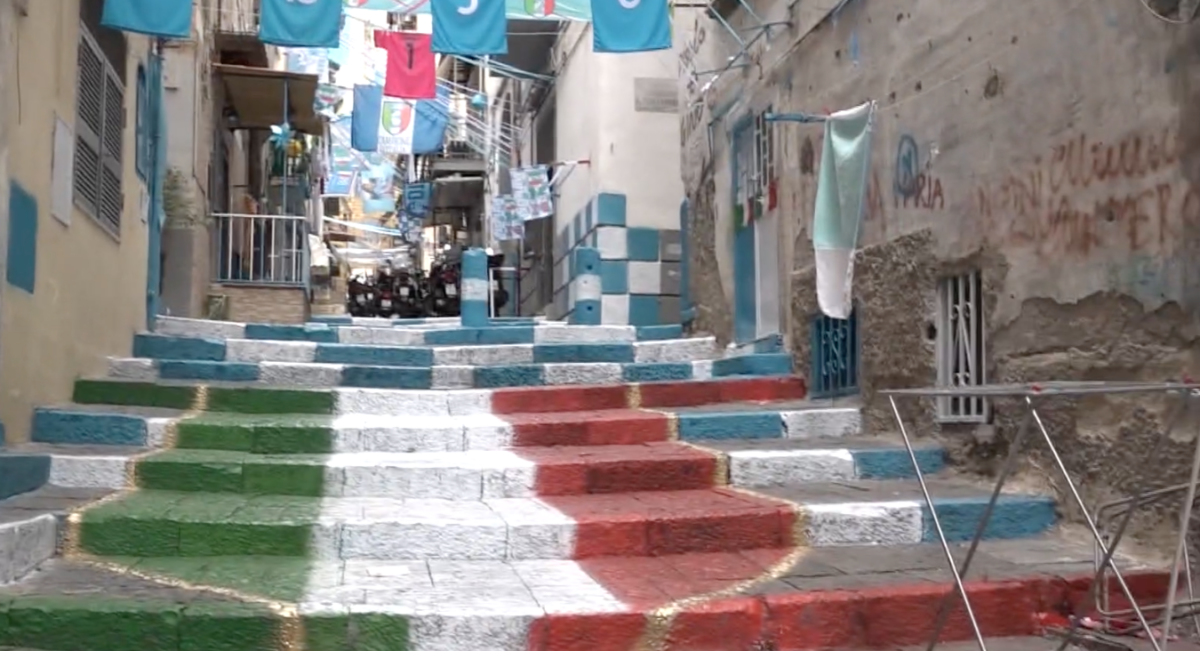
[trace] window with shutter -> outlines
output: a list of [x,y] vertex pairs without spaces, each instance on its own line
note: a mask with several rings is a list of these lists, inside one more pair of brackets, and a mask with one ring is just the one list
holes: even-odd
[[82,23],[78,45],[76,145],[73,188],[75,204],[80,210],[96,219],[115,235],[119,233],[124,204],[122,181],[124,129],[124,89],[119,76],[107,60],[104,53],[88,31]]
[[148,180],[150,156],[148,130],[149,111],[147,88],[147,80],[144,68],[139,65],[137,72],[136,99],[136,146],[135,150],[137,174],[144,181]]

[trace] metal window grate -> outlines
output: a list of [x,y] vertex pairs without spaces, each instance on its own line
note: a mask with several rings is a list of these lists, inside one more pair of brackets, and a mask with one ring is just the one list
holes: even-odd
[[821,314],[816,315],[810,320],[811,362],[810,395],[815,398],[829,398],[856,395],[859,391],[859,374],[860,344],[856,311],[852,311],[848,319],[837,319]]
[[123,87],[117,74],[106,61],[103,51],[82,23],[78,47],[76,144],[73,188],[75,204],[84,212],[95,218],[115,235],[119,233],[124,204],[124,196],[122,187],[124,130],[125,119]]
[[[944,278],[939,281],[937,301],[938,315],[936,339],[936,357],[938,386],[979,386],[986,383],[985,349],[981,272],[974,271],[966,274]],[[937,398],[937,413],[939,420],[947,422],[987,422],[990,406],[986,398],[954,396]]]

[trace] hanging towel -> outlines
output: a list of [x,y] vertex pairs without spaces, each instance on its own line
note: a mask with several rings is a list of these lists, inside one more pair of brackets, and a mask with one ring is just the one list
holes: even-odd
[[824,143],[820,165],[812,229],[815,254],[818,304],[823,314],[836,319],[847,319],[852,311],[853,260],[862,215],[870,162],[870,144],[875,103],[869,102],[860,106],[829,115],[824,124]]

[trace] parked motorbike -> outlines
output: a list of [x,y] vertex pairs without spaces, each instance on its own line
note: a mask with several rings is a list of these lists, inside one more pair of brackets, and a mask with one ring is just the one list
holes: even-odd
[[460,316],[461,249],[449,246],[432,264],[426,284],[428,288],[425,299],[425,312],[431,316]]
[[396,315],[402,318],[417,318],[425,316],[425,304],[423,299],[422,284],[419,271],[404,269],[396,271],[394,283],[396,306]]
[[390,268],[390,260],[376,271],[376,284],[378,296],[376,307],[376,316],[389,319],[396,311],[396,291],[395,278]]
[[375,307],[375,288],[368,279],[356,275],[348,282],[347,301],[347,310],[351,316],[360,317],[374,316]]

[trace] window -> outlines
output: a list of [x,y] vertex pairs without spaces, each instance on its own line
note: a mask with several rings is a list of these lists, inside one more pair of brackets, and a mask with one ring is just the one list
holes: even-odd
[[149,135],[150,110],[146,71],[140,64],[137,71],[136,104],[136,169],[139,177],[144,181],[148,181],[150,176],[150,162],[152,158],[151,143]]
[[115,234],[119,232],[124,203],[122,183],[124,127],[124,88],[120,77],[109,57],[93,37],[85,22],[81,22],[78,47],[76,144],[73,188],[74,202],[81,210],[95,218],[106,228]]
[[[983,310],[981,273],[977,270],[966,274],[944,278],[939,282],[937,299],[938,319],[936,337],[937,378],[939,386],[956,387],[982,386],[986,381]],[[937,405],[938,419],[948,422],[986,422],[989,415],[989,403],[985,397],[939,397]]]

